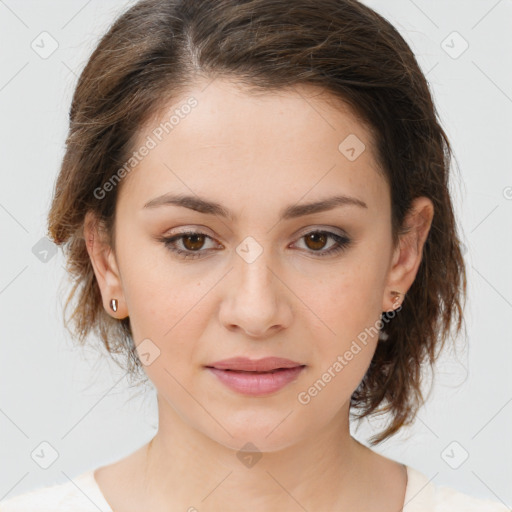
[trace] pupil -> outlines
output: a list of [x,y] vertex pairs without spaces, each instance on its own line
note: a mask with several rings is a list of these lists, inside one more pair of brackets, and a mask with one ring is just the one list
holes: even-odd
[[[320,233],[314,233],[307,236],[307,240],[308,246],[310,242],[313,244],[312,249],[320,249],[324,246],[326,237],[324,234]],[[318,242],[317,238],[321,240]],[[320,245],[318,245],[319,242]]]
[[[190,250],[200,249],[203,243],[203,235],[195,234],[191,235],[187,235],[184,239],[184,243],[187,249]],[[192,241],[192,245],[188,244],[189,241]]]

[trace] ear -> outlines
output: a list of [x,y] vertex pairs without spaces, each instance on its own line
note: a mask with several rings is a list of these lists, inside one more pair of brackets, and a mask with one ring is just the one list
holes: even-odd
[[[407,229],[406,233],[401,235],[393,256],[387,279],[382,305],[382,311],[390,311],[396,309],[400,304],[404,296],[414,281],[421,262],[423,247],[431,226],[434,213],[434,207],[432,201],[426,197],[419,197],[412,202],[412,211],[406,216],[404,223]],[[395,291],[402,292],[398,296]]]
[[[96,217],[92,211],[88,211],[85,217],[84,224],[84,236],[87,249],[96,278],[101,292],[103,305],[106,311],[115,318],[120,319],[127,317],[128,315],[120,274],[114,252],[107,238],[103,224]],[[117,299],[118,305],[116,313],[113,311],[110,305],[111,299]]]

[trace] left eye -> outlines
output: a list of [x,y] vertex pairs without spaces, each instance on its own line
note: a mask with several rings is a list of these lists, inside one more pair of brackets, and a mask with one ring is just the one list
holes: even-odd
[[[185,259],[193,259],[203,257],[202,253],[207,252],[200,249],[202,249],[206,239],[213,240],[211,237],[204,233],[191,231],[168,237],[159,238],[170,251]],[[321,257],[336,254],[347,248],[351,241],[348,237],[336,234],[328,231],[314,230],[300,237],[299,240],[304,239],[306,245],[312,252]],[[330,238],[333,242],[328,250],[321,250]],[[184,249],[177,246],[179,242]]]

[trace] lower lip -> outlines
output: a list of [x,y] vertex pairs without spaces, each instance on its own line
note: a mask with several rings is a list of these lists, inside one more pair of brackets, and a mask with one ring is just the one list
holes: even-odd
[[275,392],[281,389],[296,379],[305,367],[305,366],[291,368],[278,370],[273,373],[262,373],[222,370],[215,368],[207,367],[223,384],[232,389],[243,394],[254,396],[263,395]]

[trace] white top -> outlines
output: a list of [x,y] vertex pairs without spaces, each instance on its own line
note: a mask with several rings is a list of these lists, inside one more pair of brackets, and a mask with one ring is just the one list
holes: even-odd
[[[16,496],[0,501],[0,512],[113,512],[110,506],[103,495],[94,477],[94,470],[90,470],[76,477],[71,481],[38,488]],[[403,512],[512,512],[504,504],[489,500],[476,498],[445,486],[435,486],[425,475],[406,465],[408,479],[405,496]]]

